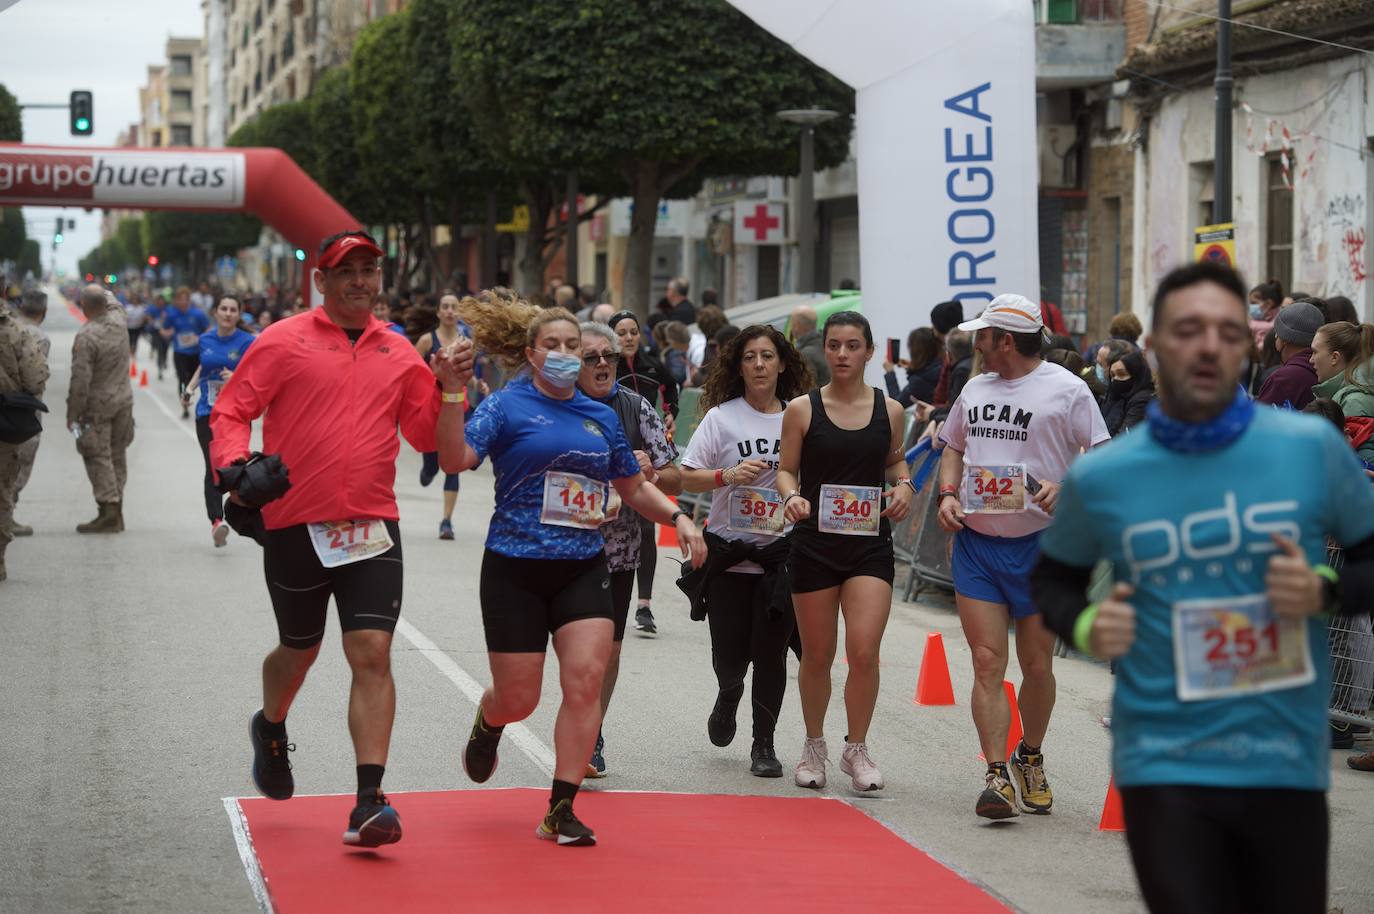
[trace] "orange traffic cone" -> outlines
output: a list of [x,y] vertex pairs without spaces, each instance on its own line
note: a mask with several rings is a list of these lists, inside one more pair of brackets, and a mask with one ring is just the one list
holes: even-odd
[[[659,525],[658,547],[678,548],[680,544],[676,532],[675,527],[667,525]],[[676,506],[678,501],[669,495],[669,499]]]
[[137,372],[136,361],[131,360],[129,374],[130,378],[137,378]]
[[149,386],[149,380],[147,370],[142,370],[139,382],[139,388],[145,388]]
[[1099,831],[1125,832],[1124,814],[1120,794],[1115,786],[1114,777],[1109,780],[1109,786],[1099,825]]
[[937,632],[929,632],[919,671],[914,703],[920,705],[934,706],[955,704],[950,675],[941,634]]
[[1017,745],[1023,737],[1023,729],[1014,685],[1009,681],[1004,681],[1004,689],[1006,693],[1010,712],[1010,722],[1006,747],[1006,757],[1010,759]]

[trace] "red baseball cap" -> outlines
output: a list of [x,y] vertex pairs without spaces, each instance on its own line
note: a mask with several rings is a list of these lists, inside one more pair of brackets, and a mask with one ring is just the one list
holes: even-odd
[[322,243],[318,261],[319,267],[327,269],[336,266],[351,251],[359,249],[366,250],[372,257],[381,257],[385,253],[367,233],[360,231],[352,231],[338,234],[327,239]]

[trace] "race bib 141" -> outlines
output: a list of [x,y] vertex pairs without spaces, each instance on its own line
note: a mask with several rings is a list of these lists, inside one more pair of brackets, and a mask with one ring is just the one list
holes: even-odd
[[598,529],[606,518],[606,483],[577,474],[550,470],[545,473],[542,506],[540,520],[544,524],[582,529]]

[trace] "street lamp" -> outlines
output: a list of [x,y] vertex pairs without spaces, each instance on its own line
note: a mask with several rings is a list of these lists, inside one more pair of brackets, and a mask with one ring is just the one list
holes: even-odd
[[798,291],[805,293],[815,292],[814,230],[814,133],[817,126],[839,116],[839,112],[819,108],[791,109],[776,112],[780,120],[802,126],[800,161],[800,180],[798,212],[796,219],[799,254]]

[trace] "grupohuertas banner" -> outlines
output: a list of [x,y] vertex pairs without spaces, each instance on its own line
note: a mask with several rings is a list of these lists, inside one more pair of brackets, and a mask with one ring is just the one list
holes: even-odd
[[[863,303],[881,353],[883,338],[905,338],[912,328],[928,325],[931,306],[951,298],[963,301],[966,318],[976,316],[997,293],[1014,292],[1039,300],[1034,22],[1032,4],[1024,0],[845,0],[730,0],[731,5],[857,90],[856,126]],[[869,378],[879,382],[881,355],[870,363]]]

